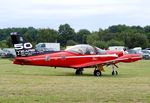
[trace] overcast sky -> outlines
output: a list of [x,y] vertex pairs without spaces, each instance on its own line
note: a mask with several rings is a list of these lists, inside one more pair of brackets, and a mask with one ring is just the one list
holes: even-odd
[[150,25],[150,0],[0,0],[0,28],[15,27],[27,27],[32,26],[36,28],[49,28],[58,29],[59,25],[62,24],[68,23],[73,28],[77,31],[80,29],[84,29],[85,28],[90,30],[91,31],[98,30],[99,28],[103,28],[103,29],[107,28],[112,25],[123,24],[130,25],[138,25],[143,26]]

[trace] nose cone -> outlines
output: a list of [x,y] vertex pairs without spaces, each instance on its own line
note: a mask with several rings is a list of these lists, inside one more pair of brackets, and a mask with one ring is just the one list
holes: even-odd
[[125,63],[134,62],[142,59],[142,55],[138,54],[127,54],[121,57],[122,58],[127,58],[122,61],[123,62],[127,62]]
[[134,57],[138,58],[136,59],[139,60],[143,59],[143,56],[140,54],[138,54]]

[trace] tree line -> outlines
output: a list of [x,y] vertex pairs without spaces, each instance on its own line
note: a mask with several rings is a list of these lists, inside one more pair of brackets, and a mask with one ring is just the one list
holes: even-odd
[[121,46],[125,46],[129,48],[140,47],[145,48],[150,47],[150,26],[140,27],[142,26],[136,26],[118,25],[114,25],[109,27],[105,29],[100,29],[97,31],[93,31],[91,32],[87,29],[80,29],[79,31],[75,32],[75,30],[68,24],[63,24],[59,26],[58,30],[56,30],[49,28],[45,28],[37,29],[33,27],[23,28],[10,28],[0,29],[0,48],[5,48],[12,47],[12,45],[10,35],[11,32],[19,32],[24,35],[24,37],[34,45],[41,42],[57,42],[61,44],[61,47],[63,47],[78,44],[88,44],[96,46],[102,48],[107,48],[110,46],[117,46],[115,45]]

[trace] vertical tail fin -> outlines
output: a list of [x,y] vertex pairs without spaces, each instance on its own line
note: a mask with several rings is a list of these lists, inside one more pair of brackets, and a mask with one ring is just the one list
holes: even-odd
[[29,56],[32,55],[32,51],[33,51],[32,47],[33,47],[31,43],[26,41],[22,35],[18,32],[12,32],[11,35],[12,42],[16,52],[16,55],[19,57],[25,56]]

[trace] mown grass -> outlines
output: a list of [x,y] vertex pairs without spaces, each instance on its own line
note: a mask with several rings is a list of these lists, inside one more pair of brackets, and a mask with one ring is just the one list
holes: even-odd
[[150,103],[150,61],[146,60],[141,61],[133,63],[125,64],[119,64],[119,76],[111,76],[111,68],[107,66],[106,70],[101,77],[93,77],[93,69],[85,69],[83,76],[75,76],[74,71],[76,70],[64,68],[58,68],[56,69],[49,67],[23,66],[17,65],[12,64],[9,60],[5,59],[1,59],[0,62],[0,103]]

